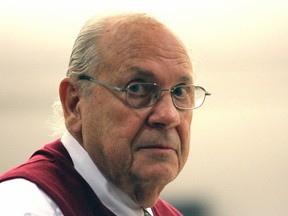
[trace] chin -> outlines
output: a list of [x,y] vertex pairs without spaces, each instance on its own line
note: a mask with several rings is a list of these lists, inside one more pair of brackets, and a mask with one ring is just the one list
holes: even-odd
[[[160,162],[158,166],[152,167],[146,172],[145,176],[147,176],[152,180],[155,182],[167,182],[167,184],[174,180],[178,175],[178,165],[177,167],[173,166],[170,164],[162,164]],[[144,178],[144,175],[143,176]]]

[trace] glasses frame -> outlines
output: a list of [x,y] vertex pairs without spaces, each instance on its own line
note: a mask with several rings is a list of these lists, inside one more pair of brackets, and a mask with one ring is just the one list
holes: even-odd
[[[210,96],[212,94],[208,92],[201,86],[196,86],[192,84],[184,85],[182,86],[188,86],[190,85],[194,87],[195,90],[197,88],[202,90],[204,94],[204,97],[201,103],[197,107],[189,108],[182,107],[177,105],[177,103],[173,100],[175,100],[172,94],[174,91],[178,86],[175,86],[170,89],[164,89],[160,87],[157,83],[145,83],[146,84],[151,84],[157,86],[159,86],[160,90],[160,91],[157,97],[156,98],[155,102],[150,104],[146,106],[134,106],[129,103],[127,98],[128,96],[127,91],[128,93],[130,85],[126,86],[128,87],[122,88],[118,87],[106,82],[101,81],[86,75],[80,75],[78,78],[78,80],[83,80],[90,81],[94,83],[112,90],[120,92],[124,92],[126,93],[125,98],[126,103],[130,106],[134,108],[143,108],[150,107],[157,103],[159,100],[161,96],[163,91],[167,91],[171,93],[171,97],[173,102],[173,104],[177,109],[182,110],[191,110],[196,109],[203,105],[204,102],[206,98],[206,96]],[[139,83],[139,84],[143,84],[143,83]]]

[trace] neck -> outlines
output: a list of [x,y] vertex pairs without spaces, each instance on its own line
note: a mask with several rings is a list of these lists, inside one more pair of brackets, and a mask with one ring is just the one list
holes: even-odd
[[151,182],[146,184],[135,184],[135,180],[134,182],[132,181],[134,183],[127,184],[126,187],[122,185],[123,186],[119,186],[130,198],[140,206],[144,208],[148,208],[154,206],[159,198],[160,194],[163,189],[165,185],[159,184],[155,182]]

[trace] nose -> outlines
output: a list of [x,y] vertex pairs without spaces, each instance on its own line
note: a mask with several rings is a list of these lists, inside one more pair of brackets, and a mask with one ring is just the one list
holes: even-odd
[[171,95],[169,92],[163,92],[157,103],[152,107],[152,111],[148,117],[148,124],[152,127],[158,127],[166,129],[172,128],[178,126],[180,123],[180,114],[178,109],[174,106]]

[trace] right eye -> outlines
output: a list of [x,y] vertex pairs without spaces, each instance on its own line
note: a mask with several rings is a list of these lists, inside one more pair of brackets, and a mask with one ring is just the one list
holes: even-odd
[[131,96],[132,93],[134,96],[141,97],[158,97],[159,93],[160,91],[161,93],[161,89],[157,84],[153,83],[133,83],[129,85],[128,85],[127,89]]
[[141,93],[145,92],[145,88],[144,88],[143,84],[137,83],[133,83],[135,84],[131,84],[128,86],[128,90],[134,93]]

